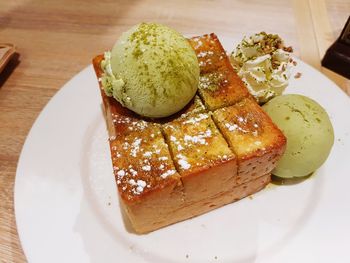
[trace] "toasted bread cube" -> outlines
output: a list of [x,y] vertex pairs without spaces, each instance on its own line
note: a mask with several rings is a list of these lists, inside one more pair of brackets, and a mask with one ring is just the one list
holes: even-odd
[[238,161],[238,179],[243,183],[251,180],[258,176],[265,174],[270,173],[276,165],[276,163],[285,150],[286,139],[282,132],[278,129],[269,117],[255,101],[249,98],[229,107],[220,109],[214,112],[213,117],[219,128],[237,157]]
[[230,106],[242,100],[242,99],[250,96],[248,89],[246,88],[241,80],[229,65],[227,68],[220,68],[216,71],[208,73],[202,74],[199,79],[199,86],[198,90],[199,94],[205,103],[205,105],[209,110],[213,111],[219,108]]
[[[131,222],[135,230],[140,233],[148,232],[157,228],[164,226],[164,222],[175,222],[171,217],[173,210],[183,205],[183,198],[182,185],[180,177],[175,168],[167,145],[165,142],[159,127],[156,125],[150,125],[141,132],[131,132],[124,136],[118,136],[113,140],[110,141],[113,168],[119,192],[124,206]],[[154,208],[157,207],[157,221],[154,221]]]
[[[132,132],[125,136],[116,137],[114,140],[110,140],[113,168],[117,182],[117,184],[122,196],[124,200],[131,200],[136,199],[150,191],[169,180],[176,179],[177,177],[177,173],[171,158],[167,144],[166,144],[159,128],[155,125],[151,125],[140,133],[141,132]],[[145,184],[142,186],[134,183],[138,180],[142,180]]]
[[216,70],[220,67],[225,67],[227,57],[224,49],[223,48],[216,35],[212,33],[213,34],[207,35],[208,34],[198,37],[194,37],[189,40],[190,44],[196,53],[198,60],[201,74],[209,72],[212,72]]
[[207,109],[212,110],[232,105],[237,102],[250,95],[248,90],[233,69],[227,56],[216,35],[215,34],[212,34],[190,39],[190,42],[196,53],[198,58],[200,67],[199,94],[203,100]]
[[222,136],[208,113],[201,113],[203,114],[192,115],[186,118],[178,119],[163,125],[163,129],[166,141],[170,147],[175,165],[180,174],[184,187],[186,202],[196,202],[205,199],[209,199],[213,196],[232,189],[235,185],[235,178],[237,175],[237,168],[235,156],[229,148],[225,140]]

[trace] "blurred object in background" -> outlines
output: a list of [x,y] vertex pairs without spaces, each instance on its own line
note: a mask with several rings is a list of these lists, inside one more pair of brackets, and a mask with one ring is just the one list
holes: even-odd
[[323,66],[349,79],[350,79],[350,15],[340,36],[336,41],[327,51],[322,61],[322,66]]
[[9,61],[15,53],[16,49],[14,45],[9,43],[0,43],[0,73],[1,73]]

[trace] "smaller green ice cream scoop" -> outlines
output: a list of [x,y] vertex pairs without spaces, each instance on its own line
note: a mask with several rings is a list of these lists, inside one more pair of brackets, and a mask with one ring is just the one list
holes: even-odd
[[106,52],[104,59],[101,64],[104,73],[102,77],[102,82],[106,95],[113,97],[124,106],[140,115],[153,118],[157,118],[169,116],[177,112],[186,106],[194,96],[197,90],[199,79],[199,67],[196,55],[186,38],[174,30],[163,25],[152,23],[140,23],[121,35],[111,52]]
[[306,176],[318,169],[327,159],[333,145],[334,139],[334,133],[332,125],[326,111],[315,101],[305,96],[293,94],[289,94],[273,98],[263,106],[263,108],[279,128],[280,128],[287,138],[287,145],[285,153],[279,161],[276,168],[272,172],[274,175],[285,178],[300,177]]

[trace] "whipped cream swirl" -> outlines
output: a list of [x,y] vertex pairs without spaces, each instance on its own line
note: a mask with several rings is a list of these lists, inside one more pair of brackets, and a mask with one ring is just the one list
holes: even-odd
[[232,53],[230,57],[231,64],[256,100],[261,104],[266,102],[277,95],[281,95],[287,86],[291,74],[290,70],[294,60],[291,57],[292,47],[285,47],[282,40],[278,35],[267,34],[262,32],[249,37],[245,37]]

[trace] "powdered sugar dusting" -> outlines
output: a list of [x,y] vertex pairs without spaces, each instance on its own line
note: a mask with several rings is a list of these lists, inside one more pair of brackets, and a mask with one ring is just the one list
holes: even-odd
[[209,129],[204,132],[200,132],[199,134],[194,136],[186,135],[184,137],[184,142],[186,143],[190,142],[196,144],[203,144],[207,145],[208,144],[206,140],[204,139],[211,137],[212,134],[210,129]]
[[133,118],[124,116],[121,116],[117,114],[113,114],[112,112],[112,121],[116,127],[116,129],[117,131],[119,127],[124,126],[130,131],[142,131],[149,127],[149,123],[145,121],[141,120],[137,120]]
[[149,165],[144,165],[146,166],[142,166],[142,170],[147,171],[151,171],[151,166]]
[[188,162],[186,157],[185,156],[181,154],[177,154],[176,156],[178,159],[177,161],[181,169],[186,170],[190,168],[191,166]]
[[236,124],[225,123],[225,127],[230,131],[232,132],[233,131],[237,129],[238,127],[238,125]]
[[177,172],[174,170],[168,170],[162,174],[161,175],[162,178],[164,179],[171,175],[175,174]]
[[132,196],[141,195],[146,190],[151,190],[153,186],[158,185],[162,179],[163,180],[175,173],[174,166],[170,158],[167,145],[165,143],[160,130],[155,124],[141,133],[137,132],[130,132],[125,135],[117,137],[111,144],[113,167],[116,180],[119,190],[123,192],[129,200],[134,197]]
[[183,124],[194,124],[199,122],[210,117],[208,116],[210,115],[201,113],[199,114],[184,121],[183,120]]

